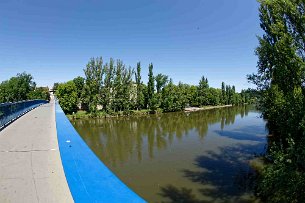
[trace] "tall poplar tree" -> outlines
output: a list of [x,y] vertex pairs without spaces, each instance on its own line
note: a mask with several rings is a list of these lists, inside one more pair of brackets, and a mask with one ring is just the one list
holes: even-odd
[[114,70],[114,61],[111,57],[109,63],[105,64],[104,69],[105,74],[104,81],[104,87],[102,91],[103,103],[103,108],[106,110],[104,111],[110,112],[112,103],[113,94],[113,88]]
[[155,85],[154,81],[155,81],[153,74],[153,64],[151,64],[153,63],[149,64],[149,70],[148,79],[147,92],[148,108],[152,109],[151,108],[153,107],[154,103],[153,96],[154,98]]
[[263,36],[259,38],[259,47],[255,50],[259,60],[257,66],[258,70],[256,74],[249,75],[249,79],[261,90],[262,96],[259,105],[264,118],[268,120],[268,128],[272,138],[269,142],[268,159],[272,161],[263,171],[258,193],[266,202],[304,202],[305,196],[305,152],[304,148],[305,144],[305,87],[304,83],[305,79],[305,0],[260,0],[260,15],[261,27],[264,32]]
[[136,97],[137,105],[136,103],[137,110],[141,109],[144,104],[144,97],[141,78],[141,65],[139,61],[137,64],[137,68],[135,74],[136,90]]
[[199,82],[198,91],[198,97],[199,105],[203,106],[204,105],[208,105],[208,99],[207,95],[208,93],[208,89],[209,87],[207,77],[206,79],[203,75]]
[[225,84],[223,81],[221,86],[222,98],[222,103],[224,106],[227,102],[225,101],[227,101],[226,97],[226,93]]
[[86,67],[84,70],[85,76],[85,83],[82,95],[83,101],[83,103],[87,105],[88,106],[88,110],[93,113],[96,113],[97,109],[97,105],[101,102],[101,93],[103,81],[103,61],[102,57],[98,58],[91,58]]

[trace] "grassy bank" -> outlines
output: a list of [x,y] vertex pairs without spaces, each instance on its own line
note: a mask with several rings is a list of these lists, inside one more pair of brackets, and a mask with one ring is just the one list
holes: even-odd
[[[77,112],[72,114],[68,114],[67,117],[72,120],[72,119],[91,118],[107,118],[112,117],[131,116],[141,116],[145,115],[156,114],[166,113],[168,112],[163,112],[163,110],[159,108],[155,112],[151,112],[153,111],[147,109],[139,110],[124,111],[114,112],[108,113],[104,111],[99,111],[95,113],[90,113],[86,111],[82,110],[77,111]],[[212,106],[194,107],[190,107],[183,109],[185,110],[180,112],[192,112],[206,110],[214,109],[219,108],[231,107],[233,105],[224,105],[220,106]]]
[[[80,110],[73,114],[69,114],[66,116],[70,119],[74,119],[89,118],[105,118],[112,117],[131,116],[140,116],[152,114],[153,113],[149,110],[145,109],[143,110],[133,110],[126,112],[128,111],[123,111],[108,113],[104,111],[99,111],[95,113],[90,113],[86,111]],[[153,114],[157,113],[158,114],[163,112],[161,111],[163,110],[159,109]]]

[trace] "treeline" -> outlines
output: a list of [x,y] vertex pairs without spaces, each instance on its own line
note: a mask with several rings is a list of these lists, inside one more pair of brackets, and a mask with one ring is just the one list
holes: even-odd
[[305,23],[305,1],[295,0],[260,0],[260,15],[261,27],[264,31],[264,35],[259,38],[259,45],[256,51],[259,59],[257,73],[249,76],[249,79],[261,89],[262,96],[259,103],[264,118],[268,120],[267,126],[270,132],[268,150],[266,157],[268,163],[261,174],[258,184],[257,194],[266,202],[305,202],[305,86]]
[[34,83],[33,78],[31,74],[28,74],[24,72],[25,73],[18,73],[16,76],[9,79],[0,83],[0,103],[13,102],[15,102],[25,100],[31,100],[38,99],[49,100],[50,98],[49,89],[45,87],[37,87],[35,81]]
[[66,113],[70,114],[80,109],[84,109],[92,114],[96,114],[100,111],[110,114],[121,112],[125,114],[130,114],[132,110],[148,110],[151,112],[163,111],[164,112],[172,112],[184,110],[186,106],[198,107],[212,105],[238,105],[255,102],[256,92],[252,90],[242,90],[241,93],[237,93],[234,86],[227,85],[223,82],[220,89],[209,87],[208,79],[203,76],[197,85],[193,85],[185,84],[180,82],[176,85],[168,76],[160,73],[155,76],[153,72],[153,64],[149,64],[148,84],[144,84],[142,81],[141,69],[142,71],[141,62],[137,63],[136,69],[127,66],[120,60],[115,60],[111,58],[109,62],[104,63],[102,57],[90,59],[84,70],[85,77],[78,77],[65,83],[55,83],[54,87],[61,106]]

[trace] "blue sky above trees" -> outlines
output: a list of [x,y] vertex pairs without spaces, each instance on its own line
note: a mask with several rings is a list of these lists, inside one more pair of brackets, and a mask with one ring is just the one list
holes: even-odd
[[208,77],[210,86],[221,88],[221,81],[235,85],[237,90],[249,87],[245,75],[256,71],[257,58],[253,53],[258,43],[255,35],[261,35],[258,14],[258,3],[254,0],[166,0],[135,0],[125,1],[113,0],[109,1],[87,0],[55,0],[51,1],[29,0],[1,0],[0,7],[0,81],[10,78],[20,72],[25,71],[32,74],[38,85],[43,86],[52,86],[54,82],[61,82],[69,80],[79,75],[83,76],[83,69],[91,57],[103,56],[105,61],[109,61],[109,58],[122,59],[124,63],[135,68],[138,61],[142,62],[142,80],[147,83],[148,65],[151,61],[154,65],[154,74],[161,73],[168,75],[176,82],[180,81],[197,85],[202,75]]

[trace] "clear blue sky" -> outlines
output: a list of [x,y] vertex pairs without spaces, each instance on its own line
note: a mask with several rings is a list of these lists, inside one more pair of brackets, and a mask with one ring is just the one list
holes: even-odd
[[134,67],[139,60],[142,64],[142,81],[147,82],[148,65],[151,61],[154,65],[154,74],[161,73],[169,75],[176,83],[180,81],[191,84],[197,84],[202,75],[208,77],[210,86],[220,87],[222,80],[228,84],[235,84],[237,90],[249,87],[245,75],[256,71],[257,58],[253,53],[258,43],[256,35],[262,35],[259,27],[258,4],[255,0],[125,0],[56,0],[49,1],[33,0],[0,0],[0,82],[24,71],[31,73],[39,86],[52,86],[54,82],[61,82],[69,80],[79,75],[83,76],[83,69],[90,58],[100,56],[108,61],[110,57],[123,60],[125,64]]

